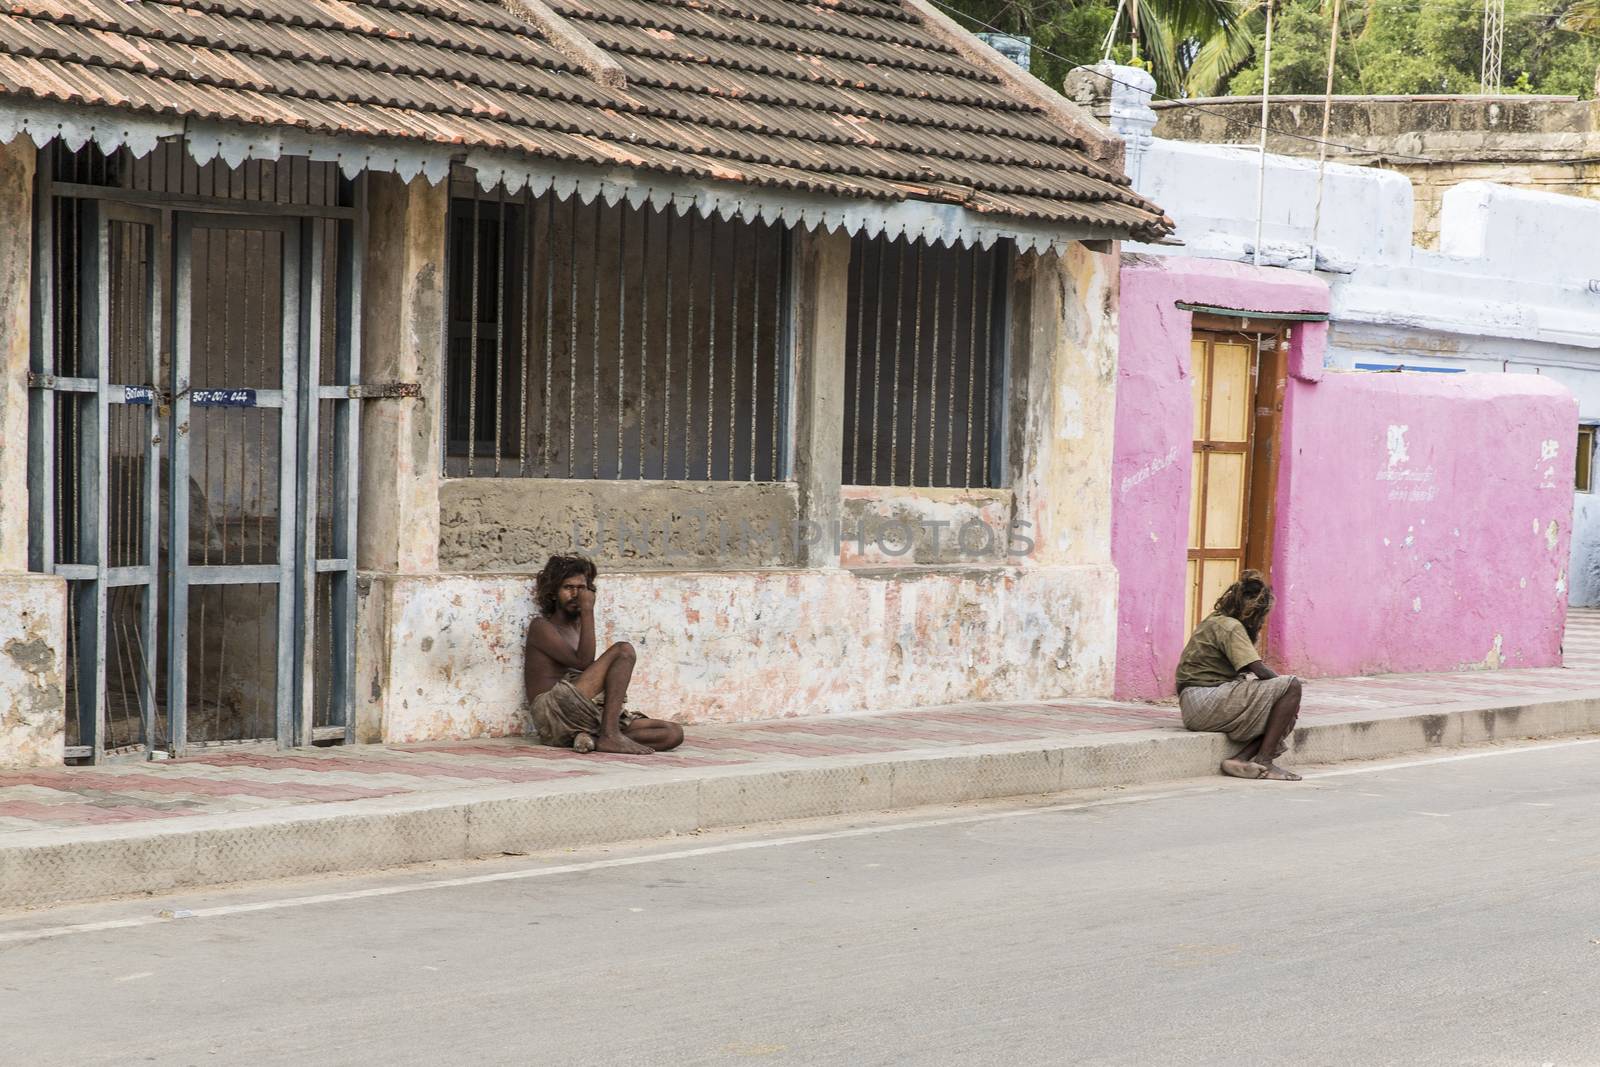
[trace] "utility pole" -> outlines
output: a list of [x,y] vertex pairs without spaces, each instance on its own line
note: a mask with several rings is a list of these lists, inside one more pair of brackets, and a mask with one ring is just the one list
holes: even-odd
[[1485,94],[1495,94],[1500,91],[1502,78],[1502,49],[1504,30],[1504,0],[1484,0],[1482,69],[1481,74],[1481,91]]

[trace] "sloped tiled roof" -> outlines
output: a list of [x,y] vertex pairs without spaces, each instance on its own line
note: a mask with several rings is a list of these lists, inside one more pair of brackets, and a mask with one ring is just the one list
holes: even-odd
[[627,85],[608,89],[531,24],[491,0],[0,0],[0,108],[6,95],[154,114],[504,150],[601,167],[624,165],[705,180],[732,181],[853,198],[955,202],[984,213],[1152,240],[1170,229],[1160,210],[1134,193],[1118,170],[1093,158],[1084,140],[989,65],[966,58],[955,44],[894,0],[553,0],[548,7],[620,67]]

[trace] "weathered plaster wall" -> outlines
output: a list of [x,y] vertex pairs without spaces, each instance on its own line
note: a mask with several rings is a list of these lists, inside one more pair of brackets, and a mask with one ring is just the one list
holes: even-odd
[[[1155,699],[1172,693],[1177,659],[1186,640],[1184,610],[1192,456],[1193,417],[1190,348],[1192,313],[1177,307],[1177,301],[1261,312],[1326,311],[1329,299],[1327,287],[1314,277],[1293,272],[1197,259],[1127,255],[1122,270],[1121,347],[1116,395],[1112,549],[1119,576],[1116,694],[1127,699]],[[1326,327],[1320,323],[1295,327],[1291,351],[1292,369],[1303,377],[1319,377]]]
[[362,365],[364,381],[414,383],[420,386],[421,398],[371,400],[362,405],[359,506],[358,561],[363,570],[424,574],[438,569],[442,418],[441,343],[444,327],[445,250],[448,184],[434,186],[421,176],[406,184],[393,174],[368,174],[368,253],[363,281]]
[[[640,651],[629,707],[691,723],[883,710],[969,700],[1015,700],[1108,693],[1111,682],[1116,574],[1109,567],[911,568],[868,572],[841,570],[604,574],[598,587],[602,645],[626,639]],[[509,734],[527,729],[522,690],[523,640],[535,606],[528,576],[443,576],[390,578],[387,634],[390,650],[381,671],[360,677],[363,694],[383,693],[382,739],[389,742]]]
[[67,632],[65,581],[50,575],[5,574],[0,579],[0,683],[0,768],[59,766],[64,758],[65,732],[65,683]]
[[794,483],[643,482],[505,478],[450,479],[440,485],[440,567],[456,571],[537,571],[551,554],[579,549],[603,567],[719,569],[795,566],[798,560],[798,493]]
[[1010,548],[1023,549],[1022,541],[1012,542],[1013,494],[1007,489],[957,489],[844,486],[842,494],[840,566],[861,567],[1003,563]]
[[[531,570],[546,549],[540,538],[555,535],[528,509],[593,508],[646,500],[668,512],[703,492],[721,507],[759,512],[777,506],[823,528],[876,514],[985,519],[1004,537],[1014,516],[1029,522],[1035,548],[1006,565],[993,558],[972,566],[934,550],[894,559],[833,549],[829,537],[784,561],[796,569],[769,569],[753,558],[720,559],[715,569],[601,573],[602,641],[629,639],[642,654],[630,705],[692,723],[888,709],[969,700],[1110,695],[1114,659],[1116,580],[1110,549],[1110,467],[1116,344],[1117,257],[1078,248],[1063,256],[1022,255],[1014,282],[1006,489],[978,493],[841,487],[840,429],[848,240],[821,233],[805,235],[796,250],[795,481],[789,485],[742,487],[747,497],[720,498],[728,486],[445,482],[442,489],[443,557],[453,566],[511,558]],[[522,687],[523,639],[533,608],[529,574],[366,576],[358,676],[360,735],[392,741],[504,734],[525,729]],[[509,527],[505,542],[488,532],[497,524]],[[648,558],[617,561],[638,569]]]
[[1288,669],[1311,675],[1558,665],[1565,614],[1572,491],[1570,477],[1577,406],[1564,387],[1535,376],[1329,373],[1321,383],[1290,382],[1279,498],[1283,503],[1274,555],[1274,580],[1282,599],[1269,625],[1273,646]]
[[36,149],[24,137],[0,146],[0,487],[0,571],[25,571],[28,566],[28,528],[29,508],[28,477],[29,403],[27,377],[30,363],[30,323],[33,189]]
[[66,593],[63,579],[26,573],[29,563],[29,481],[28,477],[30,328],[33,186],[37,150],[26,138],[0,146],[0,652],[0,768],[60,765],[64,757],[65,713]]
[[1029,557],[1037,565],[1106,565],[1111,559],[1111,473],[1118,338],[1119,258],[1114,254],[1093,252],[1078,244],[1065,256],[1018,256],[1012,287],[1010,394],[1007,457],[1015,499],[1015,516],[1037,544]]

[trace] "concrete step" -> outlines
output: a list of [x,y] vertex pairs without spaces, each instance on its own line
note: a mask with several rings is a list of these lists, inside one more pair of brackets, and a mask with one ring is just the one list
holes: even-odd
[[[26,830],[0,836],[0,908],[30,907],[239,882],[523,853],[649,838],[788,819],[858,813],[1207,776],[1233,747],[1223,735],[1152,729],[1111,734],[1087,733],[1063,738],[612,775],[600,778],[504,785],[113,825]],[[1481,702],[1430,706],[1415,713],[1354,713],[1324,716],[1295,730],[1292,763],[1330,763],[1499,741],[1600,733],[1600,689],[1487,707]]]

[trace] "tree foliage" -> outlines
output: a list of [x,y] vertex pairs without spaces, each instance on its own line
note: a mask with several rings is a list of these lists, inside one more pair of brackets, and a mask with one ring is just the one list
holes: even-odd
[[[1479,92],[1482,49],[1483,0],[1349,0],[1342,5],[1334,91],[1341,94],[1458,94]],[[1264,0],[1126,0],[1140,5],[1141,60],[1156,76],[1159,94],[1167,97],[1257,94],[1261,91],[1265,17]],[[1505,0],[1505,29],[1502,57],[1502,91],[1593,96],[1600,62],[1600,0]],[[1098,61],[1117,6],[1110,0],[950,0],[974,30],[989,25],[1034,39],[1033,73],[1058,88],[1071,66]],[[1319,94],[1324,90],[1332,0],[1274,0],[1272,94]],[[1126,8],[1117,20],[1112,58],[1128,63],[1130,19]]]
[[[1357,0],[1343,13],[1334,92],[1346,94],[1460,94],[1480,91],[1483,5],[1480,0]],[[1586,95],[1593,94],[1596,65],[1600,63],[1600,41],[1561,29],[1557,24],[1565,11],[1548,0],[1506,0],[1502,63],[1502,91]],[[1321,93],[1324,89],[1330,15],[1317,0],[1290,0],[1275,9],[1272,82],[1273,93]],[[1228,75],[1209,86],[1193,85],[1194,90],[1243,94],[1260,93],[1262,76],[1261,34],[1254,32],[1252,54]]]

